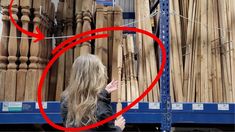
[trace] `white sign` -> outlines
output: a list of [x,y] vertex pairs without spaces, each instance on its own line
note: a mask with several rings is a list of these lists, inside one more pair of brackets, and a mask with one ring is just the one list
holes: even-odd
[[228,111],[229,109],[229,104],[218,104],[218,110],[224,111]]
[[[139,109],[139,104],[137,103],[136,105],[131,108],[132,109]],[[128,103],[129,106],[131,103]]]
[[193,110],[204,110],[204,105],[202,104],[193,104],[192,107]]
[[22,102],[4,102],[2,107],[2,111],[5,112],[15,112],[22,111]]
[[183,104],[179,103],[173,103],[172,106],[172,110],[183,110]]
[[160,103],[149,103],[149,109],[160,109]]
[[[43,108],[43,109],[47,109],[47,103],[46,102],[42,102]],[[38,103],[36,103],[35,108],[35,109],[39,109],[39,107]]]

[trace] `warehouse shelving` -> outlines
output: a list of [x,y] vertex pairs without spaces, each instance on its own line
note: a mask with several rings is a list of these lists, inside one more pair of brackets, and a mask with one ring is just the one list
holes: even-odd
[[[170,64],[169,59],[169,20],[169,0],[160,0],[161,12],[160,34],[160,38],[163,42],[167,51],[167,64],[165,68],[163,76],[161,78],[161,99],[160,103],[140,103],[124,114],[124,116],[126,119],[127,123],[152,123],[161,124],[161,130],[170,131],[172,124],[229,124],[234,124],[235,122],[234,116],[235,112],[235,104],[223,103],[225,104],[211,103],[171,103],[170,98],[170,86],[169,82],[170,78],[169,71]],[[45,121],[41,115],[35,102],[0,102],[0,124],[45,124]],[[60,115],[60,102],[46,102],[43,103],[45,110],[48,116],[53,122],[61,124],[62,122]],[[133,17],[135,13],[124,13],[124,18]],[[112,2],[106,2],[106,4],[104,0],[96,0],[106,5],[112,5]],[[112,103],[114,111],[117,104]],[[127,106],[129,103],[122,103],[123,107]]]

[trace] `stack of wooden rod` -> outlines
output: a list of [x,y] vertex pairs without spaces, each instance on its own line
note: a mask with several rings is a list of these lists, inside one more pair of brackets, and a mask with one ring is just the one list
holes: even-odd
[[[37,88],[40,76],[44,68],[50,57],[50,52],[52,48],[52,44],[51,40],[45,40],[38,42],[32,42],[36,39],[30,37],[25,34],[18,31],[15,26],[12,22],[10,22],[8,9],[10,2],[9,0],[1,0],[2,14],[3,12],[2,22],[3,26],[2,33],[0,48],[0,100],[3,101],[32,101],[36,100]],[[12,16],[15,21],[23,28],[31,32],[36,32],[36,27],[39,27],[42,32],[47,36],[51,36],[52,34],[53,23],[54,13],[54,4],[49,0],[14,0],[12,8]],[[48,76],[45,82],[44,87],[43,97],[49,96],[47,95],[49,81]],[[41,9],[42,12],[40,14],[40,6],[44,8]]]
[[171,43],[171,91],[172,101],[181,102],[235,102],[235,50],[234,52],[235,44],[235,25],[233,21],[235,20],[235,0],[171,0],[170,7],[171,16],[170,17]]
[[[155,78],[157,74],[157,68],[158,64],[157,57],[157,50],[155,50],[153,39],[143,34],[137,32],[136,37],[136,44],[138,55],[138,81],[139,93],[143,93],[143,92],[151,83]],[[139,21],[136,25],[137,28],[145,30],[152,33],[152,24],[150,16],[150,5],[148,0],[142,1],[144,0],[136,0],[135,3],[135,11],[136,21]],[[155,101],[159,101],[160,90],[159,89],[159,84],[157,84],[151,92],[145,97],[143,101],[147,101],[151,102]]]

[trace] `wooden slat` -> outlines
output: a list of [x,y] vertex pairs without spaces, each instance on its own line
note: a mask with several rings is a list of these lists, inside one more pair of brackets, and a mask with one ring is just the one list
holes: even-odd
[[[139,62],[138,69],[138,82],[139,92],[142,93],[143,93],[143,92],[146,87],[146,76],[144,76],[144,69],[143,62],[144,64],[143,58],[144,60],[143,55],[143,47],[142,38],[142,34],[138,33],[136,35],[136,44],[138,56],[138,64]],[[141,20],[141,10],[140,6],[141,0],[136,0],[135,3],[135,12],[136,20],[139,21]],[[140,22],[136,24],[137,28],[141,29],[141,25],[142,23]],[[144,99],[144,101],[147,101],[147,95]]]
[[[232,90],[233,96],[232,94],[233,98],[233,102],[235,102],[235,32],[231,32],[234,31],[235,31],[235,22],[234,24],[235,18],[235,10],[234,6],[231,6],[231,25],[232,23],[230,31],[232,44],[233,44],[232,46],[233,58],[233,62],[232,66],[233,70],[232,75]],[[235,5],[235,1],[234,0],[230,0],[230,5]]]
[[[120,31],[114,31],[113,46],[112,63],[112,80],[118,80],[117,62],[117,56],[118,52],[117,54],[118,45],[121,45],[122,43],[122,32]],[[115,6],[114,11],[115,9],[114,16],[114,26],[121,26],[122,24],[122,11],[120,7],[119,6]],[[111,99],[113,102],[117,102],[117,92],[113,92],[111,95]]]
[[[173,66],[174,72],[173,77],[174,75],[174,84],[175,82],[174,86],[175,96],[177,102],[182,102],[183,100],[182,82],[181,77],[179,60],[178,51],[179,53],[177,46],[177,38],[176,33],[177,35],[176,31],[175,27],[176,27],[175,23],[177,23],[177,22],[174,17],[171,17],[170,22],[171,20],[170,25],[172,34],[171,32],[171,35],[172,39],[171,46],[172,50],[173,58],[172,60],[174,65]],[[174,6],[173,1],[171,1],[171,6],[170,4],[171,10]]]

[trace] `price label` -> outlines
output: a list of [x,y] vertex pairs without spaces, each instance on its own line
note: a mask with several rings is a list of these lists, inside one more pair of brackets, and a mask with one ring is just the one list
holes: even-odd
[[224,111],[228,111],[229,109],[229,104],[218,104],[218,110]]
[[202,104],[193,104],[192,107],[193,110],[204,110],[204,105]]
[[22,111],[22,102],[4,102],[2,107],[2,111],[5,112],[17,112]]
[[183,110],[183,104],[178,103],[174,103],[173,105],[172,103],[172,110]]
[[[42,102],[43,108],[43,109],[47,109],[47,103],[46,102]],[[36,103],[35,108],[35,109],[39,109],[39,107],[38,103]]]
[[160,109],[160,103],[149,103],[149,109]]
[[[139,109],[139,104],[137,103],[136,105],[131,108],[132,109]],[[129,106],[131,103],[128,103]]]

